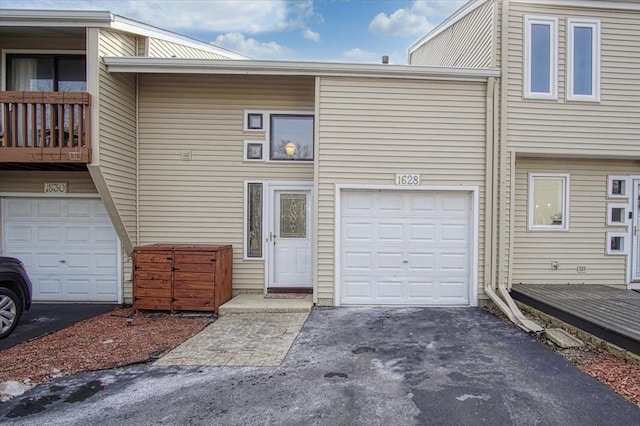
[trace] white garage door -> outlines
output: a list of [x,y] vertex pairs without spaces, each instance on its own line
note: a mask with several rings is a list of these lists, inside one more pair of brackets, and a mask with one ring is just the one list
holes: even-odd
[[29,274],[34,284],[33,297],[35,301],[73,301],[118,302],[118,286],[117,269],[118,243],[116,234],[111,224],[101,200],[97,199],[69,198],[8,198],[3,201],[3,235],[5,255],[19,258],[27,265]]
[[377,191],[343,190],[341,204],[341,303],[346,304],[463,305],[469,304],[470,276],[472,261],[472,209],[471,194],[463,192],[407,191]]

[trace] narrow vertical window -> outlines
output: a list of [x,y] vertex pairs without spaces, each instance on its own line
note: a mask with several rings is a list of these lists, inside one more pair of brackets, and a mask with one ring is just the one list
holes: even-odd
[[599,101],[600,93],[600,21],[594,20],[568,19],[567,28],[568,39],[567,58],[567,100]]
[[529,230],[568,230],[569,194],[569,175],[541,174],[530,174],[529,185]]
[[526,16],[525,21],[524,70],[524,85],[525,97],[551,99],[557,99],[557,18]]
[[263,183],[259,182],[248,182],[246,187],[245,228],[245,253],[247,258],[263,258]]

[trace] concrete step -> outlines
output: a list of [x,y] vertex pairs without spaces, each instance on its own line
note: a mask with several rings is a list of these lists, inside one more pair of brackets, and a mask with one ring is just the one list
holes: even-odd
[[310,312],[313,306],[312,295],[308,295],[303,299],[265,298],[263,294],[240,294],[219,307],[219,316],[236,313],[301,313]]

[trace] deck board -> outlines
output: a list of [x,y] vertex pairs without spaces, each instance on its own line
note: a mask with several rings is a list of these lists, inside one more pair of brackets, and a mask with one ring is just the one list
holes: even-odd
[[519,284],[513,286],[511,293],[513,298],[603,339],[640,355],[640,293],[601,285],[531,285]]

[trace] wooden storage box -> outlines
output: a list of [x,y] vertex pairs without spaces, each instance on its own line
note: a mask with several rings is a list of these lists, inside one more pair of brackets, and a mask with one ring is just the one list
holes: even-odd
[[232,264],[233,260],[232,245],[162,244],[136,247],[133,252],[134,275],[133,280],[133,307],[137,310],[204,311],[218,312],[218,307],[232,298]]

